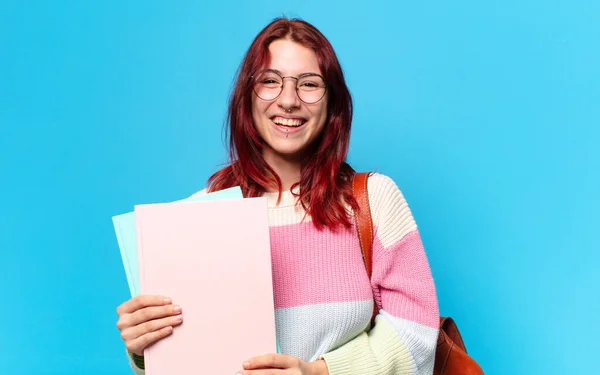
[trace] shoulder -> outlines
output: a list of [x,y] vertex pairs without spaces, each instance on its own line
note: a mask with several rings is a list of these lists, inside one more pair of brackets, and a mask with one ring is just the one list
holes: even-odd
[[395,203],[406,203],[404,196],[397,183],[389,176],[379,173],[372,173],[368,180],[368,188],[369,198],[371,205],[387,205]]
[[369,203],[374,225],[379,233],[381,239],[387,239],[383,242],[393,242],[403,237],[407,234],[417,229],[417,225],[414,219],[410,208],[403,193],[396,182],[389,176],[379,173],[373,173],[368,180],[368,189]]

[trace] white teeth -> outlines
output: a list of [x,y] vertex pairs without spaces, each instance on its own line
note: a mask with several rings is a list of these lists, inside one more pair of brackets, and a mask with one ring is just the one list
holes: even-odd
[[278,117],[277,117],[273,119],[274,123],[286,126],[292,126],[296,127],[302,125],[303,121],[298,119],[289,119]]

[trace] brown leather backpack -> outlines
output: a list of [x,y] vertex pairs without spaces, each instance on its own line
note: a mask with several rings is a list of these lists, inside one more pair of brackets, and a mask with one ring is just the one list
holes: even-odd
[[[457,326],[452,318],[448,317],[440,317],[440,327],[435,357],[434,371],[433,375],[484,375],[483,371],[476,361],[469,356]],[[370,173],[356,173],[353,182],[353,191],[355,199],[358,201],[359,209],[355,214],[355,218],[361,247],[365,264],[369,278],[371,278],[372,272],[372,259],[373,227],[368,198],[367,181]],[[378,306],[374,304],[373,320],[378,311]]]

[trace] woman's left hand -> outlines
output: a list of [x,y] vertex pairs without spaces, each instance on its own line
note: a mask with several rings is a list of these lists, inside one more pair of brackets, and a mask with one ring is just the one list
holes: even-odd
[[249,359],[243,363],[244,370],[237,373],[236,375],[328,375],[328,371],[327,366],[324,360],[320,360],[313,362],[306,362],[291,356],[280,354],[266,354]]

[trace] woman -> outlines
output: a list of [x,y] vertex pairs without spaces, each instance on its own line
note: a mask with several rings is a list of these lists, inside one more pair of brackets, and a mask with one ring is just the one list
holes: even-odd
[[[276,19],[258,34],[243,60],[229,106],[230,164],[209,178],[208,187],[197,195],[239,185],[246,197],[267,196],[269,212],[277,334],[283,354],[258,355],[240,365],[240,373],[245,375],[292,374],[432,374],[439,320],[435,287],[416,225],[403,195],[391,179],[381,174],[371,175],[368,184],[370,205],[375,229],[373,276],[368,280],[351,211],[358,206],[352,195],[351,182],[355,171],[345,162],[348,148],[352,115],[352,102],[339,62],[329,41],[312,25],[300,20]],[[181,309],[164,296],[138,296],[118,307],[118,325],[132,360],[135,373],[143,374],[143,351],[146,346],[170,334],[182,321]],[[372,328],[370,324],[374,298],[381,309]]]

